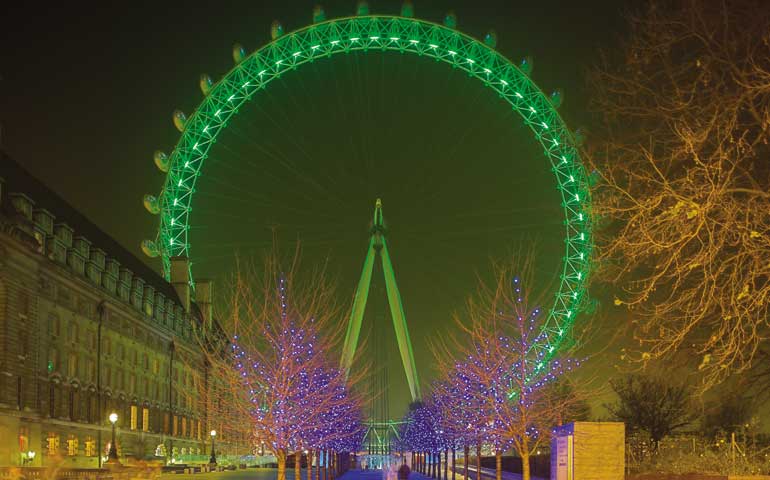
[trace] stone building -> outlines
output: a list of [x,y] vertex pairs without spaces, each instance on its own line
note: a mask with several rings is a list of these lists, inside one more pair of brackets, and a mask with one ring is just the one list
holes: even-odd
[[192,331],[217,327],[211,315],[211,283],[197,282],[197,299],[191,299],[186,258],[173,259],[171,284],[151,269],[0,151],[0,466],[19,465],[41,466],[56,462],[68,467],[98,467],[109,446],[111,427],[107,417],[112,412],[119,414],[117,447],[122,459],[205,461],[210,451],[209,430],[217,429],[216,448],[221,453],[236,455],[248,453],[246,433],[207,417],[208,376],[206,362]]

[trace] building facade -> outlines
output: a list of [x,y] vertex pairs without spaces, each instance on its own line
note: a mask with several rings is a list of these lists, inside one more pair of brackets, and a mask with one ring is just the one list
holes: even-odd
[[195,335],[214,324],[211,311],[211,284],[201,280],[196,299],[190,299],[187,259],[173,259],[171,284],[130,253],[0,151],[0,467],[18,465],[42,466],[54,463],[72,468],[99,467],[108,450],[111,437],[110,412],[118,413],[116,446],[121,459],[189,462],[208,458],[211,442],[209,430],[217,429],[217,451],[234,455],[249,454],[248,432],[207,417],[209,383],[207,363]]

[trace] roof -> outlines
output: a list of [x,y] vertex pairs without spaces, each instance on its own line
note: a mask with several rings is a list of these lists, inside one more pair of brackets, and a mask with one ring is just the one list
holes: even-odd
[[92,243],[92,248],[98,248],[104,251],[108,258],[114,258],[124,267],[132,271],[134,275],[143,279],[147,285],[151,285],[158,292],[179,304],[181,303],[178,295],[172,285],[156,271],[138,258],[115,239],[101,229],[61,197],[36,178],[15,161],[4,151],[0,150],[0,177],[5,181],[5,187],[3,191],[3,205],[7,202],[9,193],[23,193],[35,202],[35,208],[47,210],[55,216],[55,223],[65,223],[74,229],[74,235],[84,237]]

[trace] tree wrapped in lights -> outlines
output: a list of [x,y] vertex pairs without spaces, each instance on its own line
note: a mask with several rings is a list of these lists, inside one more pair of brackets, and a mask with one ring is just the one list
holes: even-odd
[[[241,264],[234,278],[224,332],[232,330],[231,340],[225,352],[218,348],[209,348],[209,359],[213,371],[238,406],[239,422],[248,422],[252,429],[255,446],[263,445],[276,456],[278,464],[278,480],[285,480],[286,457],[293,451],[296,457],[298,471],[303,450],[326,449],[348,446],[360,434],[361,398],[349,389],[355,378],[348,378],[339,367],[339,359],[334,355],[341,337],[338,319],[344,317],[336,306],[332,290],[324,278],[323,271],[308,272],[304,282],[300,281],[297,261],[292,262],[288,271],[283,270],[276,254],[266,258],[264,271],[257,275],[258,270],[252,266],[244,270]],[[209,334],[205,344],[220,347],[221,342],[211,342]]]
[[[522,459],[523,480],[530,479],[529,457],[549,438],[551,429],[560,419],[560,412],[576,401],[575,398],[555,395],[547,386],[577,366],[579,362],[552,357],[547,349],[533,349],[534,344],[547,344],[547,339],[542,332],[541,311],[539,307],[531,307],[532,302],[520,278],[512,274],[514,268],[497,265],[495,281],[491,286],[482,284],[479,295],[468,302],[465,321],[458,317],[461,338],[436,350],[438,359],[445,365],[446,377],[441,383],[454,386],[444,390],[445,394],[456,395],[457,399],[448,399],[446,404],[462,412],[458,415],[476,437],[477,457],[482,443],[495,450],[497,461],[497,480],[501,479],[501,453],[512,447]],[[527,257],[520,267],[522,277],[531,281],[533,277],[533,265],[531,257]]]
[[436,455],[440,453],[443,448],[442,433],[439,418],[440,414],[433,401],[414,403],[406,416],[400,434],[403,446],[413,452],[417,452],[421,459],[420,463],[422,472],[435,478],[437,470],[435,459]]

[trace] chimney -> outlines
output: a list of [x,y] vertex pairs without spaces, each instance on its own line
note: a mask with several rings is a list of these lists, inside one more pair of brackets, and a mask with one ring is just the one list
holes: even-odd
[[213,310],[212,306],[213,288],[213,282],[209,279],[200,279],[195,281],[196,288],[195,289],[195,300],[203,316],[203,321],[206,329],[211,329],[213,320]]
[[177,256],[175,257],[171,257],[170,275],[171,283],[179,297],[183,308],[186,313],[189,313],[190,309],[191,292],[189,272],[189,259],[185,256]]

